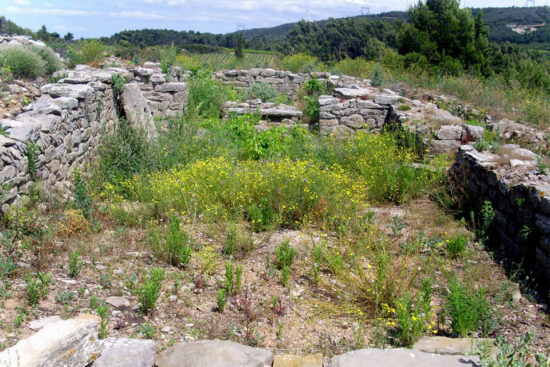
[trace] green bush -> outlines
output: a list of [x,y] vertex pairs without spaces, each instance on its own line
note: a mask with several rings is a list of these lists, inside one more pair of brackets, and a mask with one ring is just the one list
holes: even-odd
[[278,95],[272,86],[267,83],[263,82],[261,83],[253,83],[250,87],[246,92],[245,97],[247,100],[256,99],[260,99],[264,102],[274,102]]
[[493,331],[496,325],[490,305],[486,298],[485,290],[481,289],[475,289],[471,286],[460,282],[455,279],[451,279],[448,284],[448,290],[445,308],[446,313],[451,319],[451,327],[453,332],[463,337],[475,332],[479,331],[482,335],[486,336]]
[[229,87],[221,84],[211,79],[210,73],[206,72],[198,75],[189,82],[190,92],[189,90],[188,117],[219,118],[226,101],[234,99],[236,95],[234,91]]
[[154,230],[151,235],[150,240],[153,250],[157,256],[165,260],[168,264],[185,268],[188,266],[191,257],[192,239],[181,227],[181,221],[178,215],[170,214],[168,222],[168,227],[164,234],[164,238],[161,238],[161,235],[158,231]]
[[80,44],[81,54],[84,62],[87,63],[98,61],[103,58],[104,50],[104,46],[102,42],[98,40],[85,40]]
[[276,258],[275,260],[275,264],[279,269],[283,269],[286,267],[291,267],[294,261],[296,254],[296,250],[293,248],[291,248],[288,240],[286,240],[278,246],[275,250],[275,254]]
[[138,297],[140,304],[140,311],[145,314],[155,309],[157,300],[160,295],[160,291],[162,286],[162,281],[164,280],[165,274],[164,270],[159,268],[151,269],[149,276],[145,277],[143,283],[139,286],[137,291]]
[[45,74],[46,70],[46,64],[39,54],[35,52],[33,48],[21,46],[10,46],[0,49],[0,65],[5,68],[9,68],[14,75],[14,76],[22,78],[35,78]]
[[308,54],[299,53],[294,55],[284,57],[281,62],[281,66],[283,70],[288,70],[295,73],[308,73],[314,71],[318,68],[318,59],[315,57],[307,55]]
[[459,234],[454,238],[450,240],[447,240],[447,250],[452,258],[457,258],[463,255],[467,247],[469,241],[467,236],[463,234]]
[[37,47],[33,49],[41,57],[44,62],[45,66],[45,72],[48,76],[59,70],[64,66],[59,58],[51,48],[47,47]]
[[333,71],[334,73],[358,77],[366,77],[371,74],[373,63],[366,60],[362,58],[357,58],[353,59],[347,58],[340,61],[334,66]]
[[414,298],[406,293],[396,302],[396,309],[395,316],[397,321],[396,336],[398,345],[411,348],[425,331],[430,329],[435,324],[429,319],[433,316],[431,309],[432,289],[430,279],[425,279],[419,292]]

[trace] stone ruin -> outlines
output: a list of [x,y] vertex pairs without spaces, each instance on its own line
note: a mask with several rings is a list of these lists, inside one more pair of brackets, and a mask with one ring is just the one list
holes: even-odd
[[[43,191],[55,196],[65,197],[70,193],[72,172],[76,169],[86,169],[91,162],[91,156],[104,138],[104,134],[112,129],[121,114],[127,118],[130,124],[145,128],[151,137],[157,133],[153,118],[168,118],[183,114],[188,98],[188,85],[176,78],[168,79],[160,70],[157,65],[151,65],[147,68],[126,69],[120,68],[96,69],[81,65],[72,70],[57,72],[55,77],[62,78],[56,83],[43,85],[40,89],[40,97],[23,108],[22,112],[13,118],[0,120],[0,124],[8,133],[8,137],[0,135],[0,180],[4,193],[0,204],[11,203],[22,194],[28,194],[34,180],[40,180]],[[130,82],[125,84],[120,97],[122,106],[118,106],[116,93],[113,89],[112,78],[117,73]],[[38,146],[38,153],[34,163],[36,172],[29,172],[28,157],[30,146]]]

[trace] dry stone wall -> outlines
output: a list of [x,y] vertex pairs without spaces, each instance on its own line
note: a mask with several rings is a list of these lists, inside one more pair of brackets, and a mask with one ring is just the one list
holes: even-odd
[[[153,117],[165,118],[174,117],[183,113],[188,97],[187,84],[173,79],[167,81],[165,75],[156,68],[149,69],[151,73],[149,80],[142,80],[140,72],[119,68],[94,69],[87,66],[77,66],[74,70],[58,72],[57,77],[62,77],[57,83],[47,84],[41,87],[41,96],[22,110],[15,118],[0,120],[1,125],[6,129],[8,136],[0,136],[0,185],[3,194],[0,201],[5,211],[5,204],[13,202],[21,195],[28,194],[33,182],[41,182],[43,192],[53,196],[65,197],[70,193],[72,172],[76,169],[86,169],[91,162],[91,157],[107,133],[111,132],[119,113],[112,83],[112,75],[119,74],[131,82],[125,86],[125,90],[130,89],[132,93],[123,104],[122,108],[131,123],[146,128],[151,135],[155,135]],[[30,161],[35,167],[35,172],[29,169],[29,156],[36,145],[36,157]]]
[[491,203],[495,216],[490,228],[490,244],[501,256],[534,272],[537,278],[537,283],[545,293],[544,297],[550,301],[550,176],[539,171],[537,154],[516,145],[502,145],[497,155],[486,151],[480,152],[470,145],[466,145],[459,148],[456,158],[456,162],[448,172],[449,189],[466,214],[472,212],[480,219],[483,207],[486,202]]

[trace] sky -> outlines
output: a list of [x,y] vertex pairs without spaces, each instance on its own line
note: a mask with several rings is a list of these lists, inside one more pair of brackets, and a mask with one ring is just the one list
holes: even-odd
[[[109,36],[119,31],[148,28],[156,28],[218,33],[227,33],[242,29],[269,27],[304,19],[313,20],[359,15],[366,13],[374,14],[392,10],[404,10],[415,3],[415,0],[245,0],[238,1],[222,0],[47,0],[0,0],[0,14],[22,26],[36,31],[44,24],[50,32],[57,32],[63,35],[70,31],[78,38]],[[462,6],[473,7],[488,7],[525,6],[525,0],[462,0]],[[548,5],[548,0],[536,0],[537,5]]]

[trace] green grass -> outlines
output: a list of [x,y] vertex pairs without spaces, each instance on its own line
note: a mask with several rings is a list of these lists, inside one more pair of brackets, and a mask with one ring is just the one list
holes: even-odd
[[274,68],[278,66],[279,62],[279,56],[276,54],[264,52],[260,53],[249,51],[245,51],[243,60],[238,60],[232,52],[222,53],[218,53],[198,54],[194,55],[205,63],[208,68],[213,70],[232,69],[268,68]]

